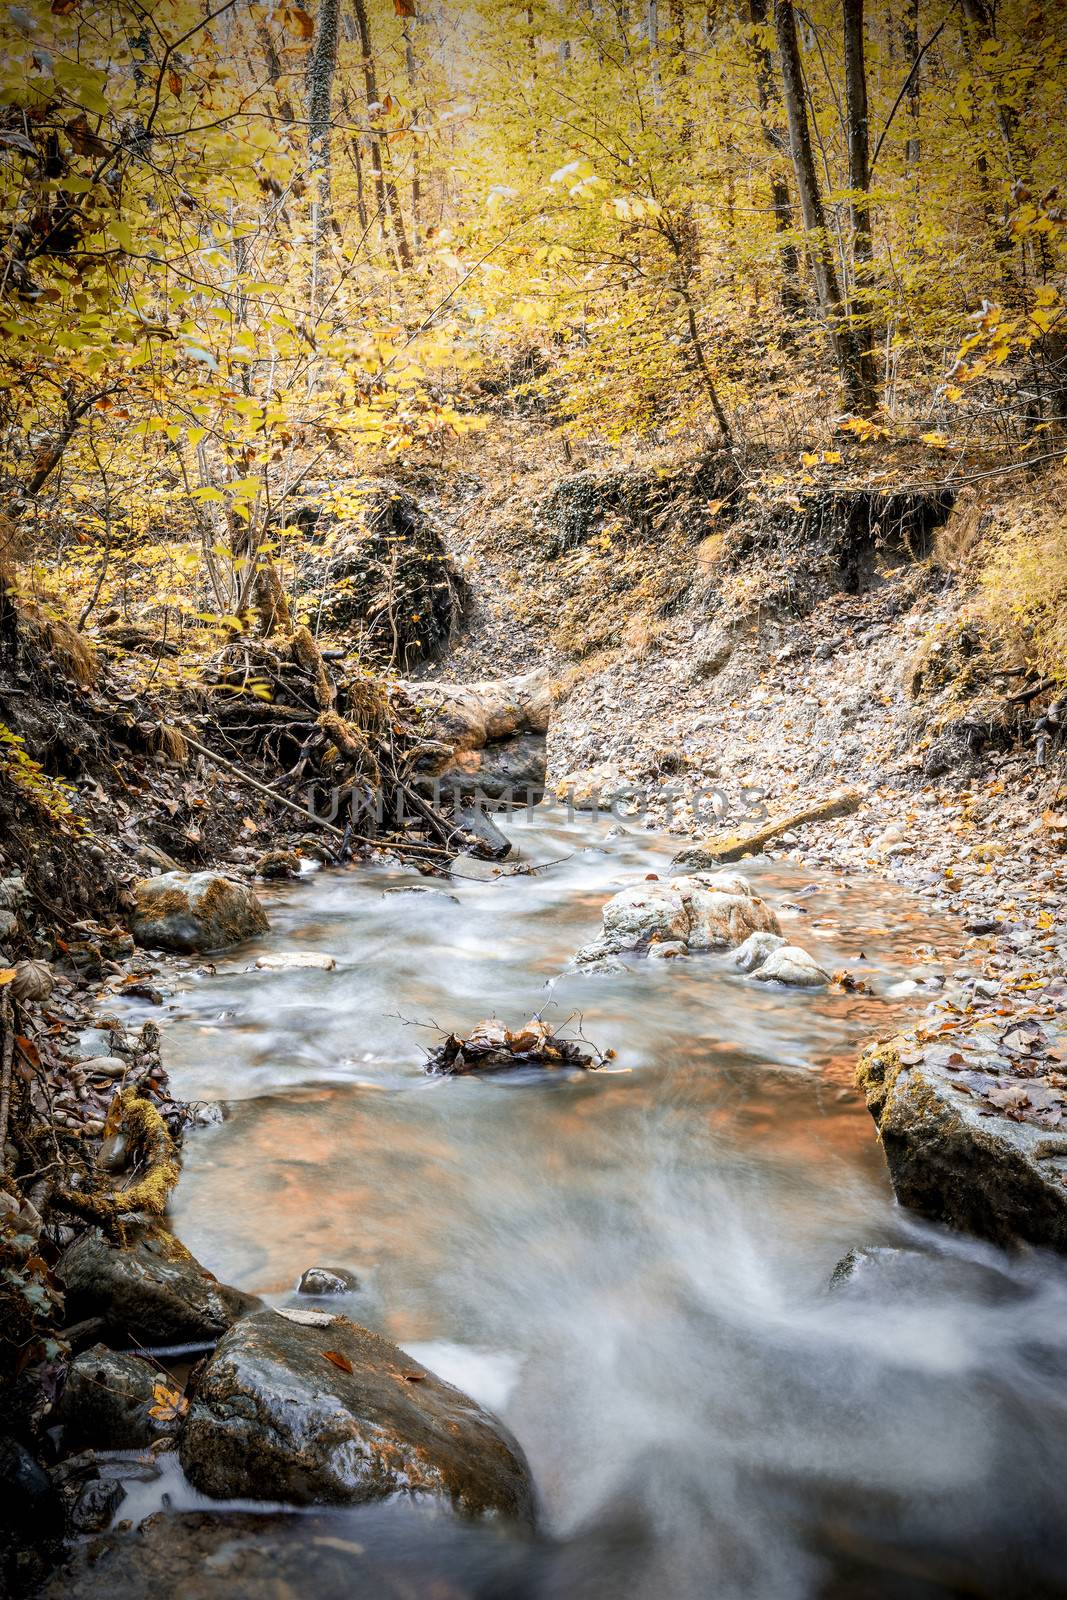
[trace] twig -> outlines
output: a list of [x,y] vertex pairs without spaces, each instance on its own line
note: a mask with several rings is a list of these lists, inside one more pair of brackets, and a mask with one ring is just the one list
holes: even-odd
[[12,1004],[9,996],[5,994],[0,1011],[0,1030],[2,1034],[2,1063],[0,1067],[0,1177],[6,1172],[6,1144],[10,1110],[12,1071],[15,1040],[15,1028]]
[[[230,772],[248,786],[267,797],[276,803],[296,812],[340,839],[344,840],[344,832],[309,809],[277,793],[255,779],[231,762],[197,741],[182,730],[187,743],[207,758]],[[360,835],[352,835],[364,842],[375,842]]]

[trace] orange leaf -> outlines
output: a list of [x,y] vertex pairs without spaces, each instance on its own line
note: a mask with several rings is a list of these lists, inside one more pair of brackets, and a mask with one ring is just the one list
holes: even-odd
[[312,17],[305,11],[299,8],[289,8],[287,15],[301,38],[306,40],[312,38],[314,33],[314,22]]
[[180,75],[172,69],[167,72],[167,84],[172,94],[176,97],[180,95],[183,81]]
[[397,15],[406,18],[417,18],[417,0],[394,0],[394,6]]
[[323,1352],[324,1358],[343,1371],[351,1374],[354,1370],[352,1364],[346,1356],[336,1351],[328,1350]]
[[41,1061],[39,1052],[35,1044],[28,1037],[16,1035],[16,1043],[25,1059],[34,1067],[40,1067]]

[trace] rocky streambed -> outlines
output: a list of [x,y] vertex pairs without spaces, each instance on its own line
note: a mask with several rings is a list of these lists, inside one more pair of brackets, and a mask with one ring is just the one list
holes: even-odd
[[[41,1493],[63,1494],[85,1534],[49,1594],[135,1594],[166,1581],[177,1594],[405,1594],[655,1595],[750,1594],[1055,1594],[1067,1579],[1058,1501],[1067,1444],[1062,1388],[1067,1280],[1052,1217],[1016,1186],[1016,1212],[992,1186],[974,1183],[967,1137],[1020,1140],[1053,1195],[1061,1158],[1035,1149],[1054,1137],[1056,1015],[1028,1024],[1013,1046],[986,1024],[982,1060],[962,1021],[981,1032],[981,993],[949,1032],[944,981],[965,987],[959,925],[892,887],[760,859],[726,871],[672,870],[672,842],[549,811],[509,823],[513,857],[437,886],[385,862],[262,888],[269,932],[245,905],[244,942],[218,957],[157,968],[163,1010],[142,993],[109,999],[117,1023],[162,1018],[172,1094],[224,1108],[188,1134],[169,1224],[118,1244],[92,1232],[74,1241],[58,1266],[80,1347],[55,1406],[59,1463]],[[967,1107],[941,1139],[942,1183],[895,1204],[889,1177],[930,1170],[942,1115],[914,1085],[936,1067]],[[427,1075],[423,1055],[493,1013],[483,1032],[492,1071]],[[1002,1049],[1025,1058],[1034,1088],[1026,1106],[996,1103]],[[889,1159],[888,1173],[854,1072],[862,1048],[881,1035],[896,1042],[864,1057],[863,1083]],[[982,1192],[1002,1228],[983,1227],[951,1197]],[[140,908],[180,921],[185,911],[157,883]],[[894,1146],[903,1101],[919,1103],[904,1160]],[[579,1041],[573,1056],[551,1049],[554,1032]],[[500,1041],[523,1046],[503,1071]],[[1023,1109],[1050,1119],[1033,1137]]]

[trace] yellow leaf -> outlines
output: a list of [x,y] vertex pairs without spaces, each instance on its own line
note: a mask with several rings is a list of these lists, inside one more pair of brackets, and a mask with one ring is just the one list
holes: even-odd
[[946,449],[949,445],[949,440],[942,432],[935,431],[925,433],[920,436],[921,441],[936,449]]
[[14,968],[4,968],[0,970],[0,988],[9,984],[14,980],[16,973]]
[[837,451],[824,451],[822,454],[822,461],[826,464],[832,465],[841,463],[842,459],[842,454]]

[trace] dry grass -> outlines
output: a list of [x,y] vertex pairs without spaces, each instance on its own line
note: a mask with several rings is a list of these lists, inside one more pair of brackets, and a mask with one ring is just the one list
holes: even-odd
[[985,542],[980,574],[980,602],[983,613],[997,631],[1031,667],[1060,685],[1067,684],[1067,469],[1062,467],[1003,505]]

